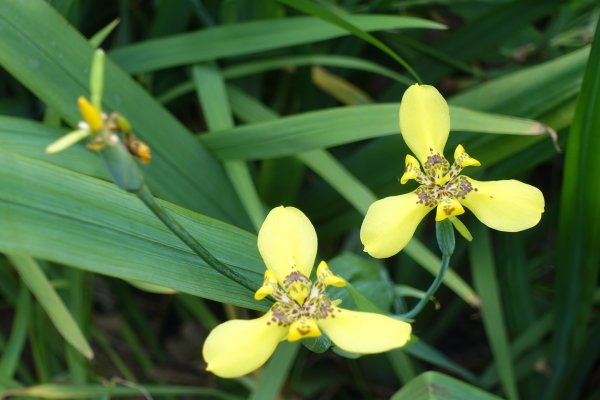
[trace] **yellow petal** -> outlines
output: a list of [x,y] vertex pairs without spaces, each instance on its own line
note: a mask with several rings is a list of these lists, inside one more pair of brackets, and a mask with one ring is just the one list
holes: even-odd
[[383,352],[403,346],[410,339],[411,325],[403,321],[397,320],[384,315],[372,313],[352,311],[335,307],[331,316],[318,321],[319,325],[325,332],[334,344],[345,351],[366,354]]
[[458,200],[451,198],[452,199],[447,199],[439,203],[437,207],[436,216],[436,221],[441,221],[451,216],[461,215],[465,212],[462,206]]
[[407,154],[405,158],[405,171],[400,180],[401,184],[405,184],[411,179],[416,179],[421,171],[419,162],[411,155]]
[[412,237],[417,226],[422,219],[432,208],[423,204],[419,203],[419,198],[415,191],[404,195],[388,197],[377,201],[370,206],[361,227],[360,236],[365,252],[376,258],[387,258],[402,250]]
[[502,231],[511,232],[517,232],[535,226],[539,221],[544,210],[544,197],[540,190],[535,187],[516,180],[508,180],[481,182],[470,178],[466,178],[474,189],[467,194],[464,199],[459,199],[462,204],[471,210],[480,221],[491,228]]
[[255,292],[254,296],[255,300],[261,300],[268,296],[272,294],[274,290],[277,286],[277,281],[275,276],[270,270],[266,270],[265,272],[262,286]]
[[315,320],[311,319],[301,319],[294,322],[290,325],[287,340],[291,342],[296,341],[301,339],[317,337],[321,336],[321,333],[317,324]]
[[346,281],[339,276],[333,274],[325,261],[321,261],[318,266],[317,271],[317,278],[325,284],[326,286],[343,287],[346,285]]
[[456,148],[454,154],[454,158],[455,162],[461,167],[474,166],[479,166],[481,165],[479,161],[471,157],[466,152],[463,146],[459,144]]
[[405,91],[400,106],[400,130],[407,145],[423,164],[431,153],[437,153],[442,155],[449,134],[450,126],[449,108],[445,100],[434,86],[414,84]]
[[80,96],[78,99],[78,106],[80,113],[84,120],[88,125],[91,131],[95,133],[100,132],[103,128],[104,124],[100,110],[94,106],[84,97]]
[[298,271],[309,278],[315,260],[317,249],[317,236],[314,228],[309,219],[297,208],[280,206],[270,211],[261,228],[258,235],[258,247],[261,255],[268,269],[272,271],[281,285],[285,279],[292,271]]
[[280,341],[284,338],[288,331],[288,327],[281,326],[272,320],[274,314],[270,311],[261,318],[250,320],[231,320],[220,325],[211,331],[204,344],[203,351],[203,357],[207,364],[207,370],[221,377],[230,378],[242,376],[262,366],[272,354]]

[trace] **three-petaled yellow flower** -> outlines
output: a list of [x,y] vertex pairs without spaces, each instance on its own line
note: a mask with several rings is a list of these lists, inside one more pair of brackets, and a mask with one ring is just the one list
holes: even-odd
[[255,292],[255,299],[260,300],[270,295],[276,302],[264,316],[251,320],[231,320],[216,327],[205,340],[203,354],[208,370],[219,376],[228,378],[242,376],[262,366],[272,354],[280,341],[286,340],[291,341],[320,336],[322,329],[337,347],[345,351],[365,354],[382,352],[403,346],[410,337],[411,327],[408,323],[379,314],[353,311],[337,307],[338,302],[329,299],[325,292],[327,285],[342,287],[346,283],[341,277],[334,275],[324,261],[319,264],[314,284],[309,279],[317,252],[317,238],[315,230],[308,218],[298,209],[291,207],[277,207],[269,213],[258,234],[258,248],[267,268],[262,287]]
[[514,180],[480,182],[460,174],[464,167],[479,166],[479,162],[467,154],[462,146],[458,145],[454,153],[454,162],[452,166],[444,157],[443,152],[450,129],[450,119],[448,105],[437,89],[431,86],[415,84],[406,90],[400,105],[400,129],[405,142],[419,160],[410,155],[406,156],[404,173],[400,180],[402,184],[413,178],[421,185],[414,191],[403,195],[388,197],[375,202],[369,208],[362,225],[360,235],[365,251],[374,257],[384,258],[392,256],[402,250],[412,237],[419,223],[429,211],[437,207],[436,220],[441,221],[449,217],[464,214],[464,205],[483,223],[496,230],[514,232],[530,228],[538,223],[544,210],[544,199],[540,190],[530,185]]

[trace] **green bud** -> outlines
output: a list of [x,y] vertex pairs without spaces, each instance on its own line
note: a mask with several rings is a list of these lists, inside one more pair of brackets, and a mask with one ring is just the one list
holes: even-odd
[[133,157],[120,141],[114,144],[109,144],[101,153],[106,166],[115,184],[126,191],[135,193],[143,187],[144,183],[144,177]]
[[91,66],[90,77],[90,82],[91,102],[98,110],[102,110],[102,105],[101,107],[103,90],[104,78],[104,68],[105,54],[103,50],[99,49],[94,52]]

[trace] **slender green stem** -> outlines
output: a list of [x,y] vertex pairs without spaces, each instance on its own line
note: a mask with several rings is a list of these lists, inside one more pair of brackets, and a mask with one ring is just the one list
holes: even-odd
[[441,284],[448,268],[451,257],[451,254],[444,253],[442,256],[442,261],[440,269],[434,280],[425,294],[413,309],[402,315],[401,316],[402,319],[412,319],[418,315],[422,310],[428,302],[429,300],[435,293]]
[[158,203],[148,188],[144,183],[140,189],[134,192],[155,215],[176,235],[198,255],[212,268],[224,276],[253,292],[257,289],[250,284],[247,279],[217,259],[186,230],[180,224],[167,214],[166,210]]

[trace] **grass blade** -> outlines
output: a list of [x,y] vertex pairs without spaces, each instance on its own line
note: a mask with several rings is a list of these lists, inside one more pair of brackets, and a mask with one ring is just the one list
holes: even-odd
[[[91,271],[124,279],[132,279],[172,288],[187,293],[244,307],[264,310],[269,305],[256,302],[246,289],[238,286],[211,269],[169,231],[134,197],[107,183],[37,160],[0,150],[0,180],[4,183],[0,195],[0,211],[5,229],[0,229],[0,251],[30,254],[36,258],[49,260]],[[232,226],[164,202],[167,212],[171,215],[223,262],[233,267],[258,286],[262,279],[264,266],[258,254],[255,236]]]
[[275,352],[262,373],[256,386],[250,395],[248,400],[266,400],[277,399],[280,391],[286,379],[300,349],[300,343],[285,342],[279,345]]
[[[600,164],[597,159],[597,153],[600,148],[600,115],[598,111],[600,104],[600,47],[592,46],[567,144],[559,217],[558,254],[555,287],[554,312],[557,317],[555,321],[555,335],[552,347],[552,366],[554,373],[546,392],[546,398],[555,399],[563,398],[569,385],[567,366],[571,364],[572,358],[581,349],[585,348],[586,344],[584,340],[593,305],[593,292],[597,284],[600,255],[600,207],[597,200],[600,195],[600,186],[594,184],[600,175]],[[596,28],[594,43],[600,42],[600,29]]]
[[456,400],[460,399],[479,400],[500,400],[500,398],[449,376],[436,372],[427,372],[420,375],[393,395],[390,400]]
[[25,344],[28,332],[28,328],[31,312],[31,297],[25,285],[22,285],[18,295],[16,306],[16,310],[12,326],[10,338],[6,344],[5,350],[0,358],[0,377],[5,380],[9,380],[13,377],[22,356],[22,352]]
[[507,331],[504,321],[504,316],[501,303],[501,298],[495,271],[493,253],[489,231],[485,226],[478,224],[473,233],[474,240],[469,248],[469,253],[474,285],[481,298],[481,307],[484,326],[504,392],[509,399],[518,400],[518,395],[514,369],[512,362]]
[[[216,27],[160,39],[151,40],[121,48],[109,53],[110,57],[129,73],[147,72],[175,66],[214,60],[229,57],[238,56],[334,38],[346,35],[346,31],[317,18],[309,17],[295,17],[282,19],[241,23]],[[374,30],[419,28],[428,29],[440,29],[444,26],[435,22],[416,18],[406,17],[374,15],[362,16],[347,16],[347,21],[366,31]]]
[[7,255],[23,281],[36,298],[39,303],[44,309],[55,327],[64,339],[88,359],[93,359],[93,352],[85,337],[69,311],[44,274],[40,267],[32,257],[22,254],[11,253]]
[[318,17],[351,33],[361,39],[373,45],[391,57],[407,70],[419,83],[421,80],[417,74],[405,60],[404,60],[390,48],[382,42],[370,34],[362,30],[356,26],[326,9],[319,6],[308,0],[278,0],[281,2],[289,6],[304,12]]
[[[305,113],[270,121],[243,126],[222,132],[217,135],[203,135],[200,140],[221,159],[259,159],[291,155],[301,152],[334,146],[380,136],[398,135],[398,103],[382,104],[343,107]],[[451,107],[452,131],[459,131],[521,135],[541,135],[546,130],[536,121],[484,113],[457,107]]]
[[[215,64],[195,65],[192,69],[194,83],[206,122],[210,131],[219,131],[234,128],[234,123],[222,75]],[[225,161],[224,165],[227,173],[241,201],[252,221],[257,232],[266,216],[265,209],[258,195],[248,167],[244,161]]]

